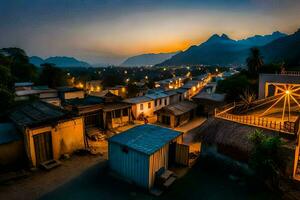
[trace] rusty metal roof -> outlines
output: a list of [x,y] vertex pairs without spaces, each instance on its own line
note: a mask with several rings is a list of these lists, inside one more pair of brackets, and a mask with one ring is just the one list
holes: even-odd
[[194,103],[189,101],[183,101],[178,103],[166,106],[156,112],[167,112],[171,113],[176,116],[181,115],[190,111],[196,108],[198,106]]

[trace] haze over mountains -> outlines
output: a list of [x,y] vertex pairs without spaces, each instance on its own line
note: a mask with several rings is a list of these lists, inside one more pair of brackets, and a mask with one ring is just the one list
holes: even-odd
[[46,59],[43,59],[37,56],[33,56],[29,58],[31,63],[38,67],[42,64],[45,63],[51,63],[58,67],[92,67],[89,63],[82,61],[79,60],[73,57],[60,56],[50,57]]
[[158,64],[172,57],[173,56],[179,52],[173,52],[171,53],[160,53],[156,54],[152,53],[147,54],[143,54],[127,58],[121,65],[122,66],[150,66]]
[[[217,65],[241,65],[245,63],[246,59],[249,54],[249,49],[252,47],[257,47],[261,48],[279,39],[289,37],[285,34],[277,31],[269,35],[260,36],[258,35],[246,39],[240,40],[233,40],[225,34],[219,35],[215,34],[212,36],[205,42],[197,46],[192,46],[185,51],[177,54],[171,58],[159,64],[159,66],[170,66],[183,65],[194,64]],[[267,54],[269,53],[267,50],[263,52]]]
[[[255,36],[240,40],[234,40],[225,34],[220,35],[216,34],[212,35],[208,40],[199,45],[190,46],[187,50],[173,53],[160,53],[156,54],[152,53],[139,55],[127,58],[120,66],[153,66],[151,65],[161,66],[198,65],[196,64],[213,65],[221,65],[225,66],[234,65],[244,65],[247,57],[249,56],[250,48],[257,47],[260,49],[265,62],[285,62],[294,65],[300,65],[300,32],[299,30],[293,34],[289,35],[277,31],[269,35],[255,35]],[[52,63],[59,67],[92,67],[92,65],[88,63],[72,57],[61,56],[51,57],[45,59],[35,56],[30,57],[30,62],[35,65],[39,66],[44,63]]]

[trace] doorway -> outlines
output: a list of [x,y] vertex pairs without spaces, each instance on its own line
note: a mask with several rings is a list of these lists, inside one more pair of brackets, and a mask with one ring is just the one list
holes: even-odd
[[53,159],[53,155],[52,142],[51,132],[49,131],[50,132],[46,132],[33,136],[35,151],[36,160],[36,164],[37,166],[46,161],[51,160]]

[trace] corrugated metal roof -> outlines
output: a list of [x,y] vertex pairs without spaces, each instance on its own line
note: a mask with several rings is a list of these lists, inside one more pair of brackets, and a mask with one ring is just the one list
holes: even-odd
[[193,99],[201,99],[213,101],[218,102],[223,102],[225,98],[226,95],[225,94],[211,93],[211,94],[206,92],[202,92],[193,97]]
[[135,104],[140,103],[151,101],[152,99],[148,97],[144,96],[140,96],[140,97],[131,98],[127,99],[124,100],[124,102]]
[[157,99],[168,97],[169,96],[162,92],[158,92],[156,93],[146,94],[145,96],[150,98],[154,100]]
[[12,123],[1,123],[0,126],[0,144],[5,144],[14,141],[16,141],[21,139],[21,137],[17,132],[16,128],[15,127]]
[[109,142],[112,142],[117,143],[121,145],[127,146],[127,147],[146,154],[150,155],[160,149],[169,142],[177,137],[182,134],[182,132],[176,131],[171,129],[153,125],[146,124],[146,125],[137,126],[119,134],[114,136],[109,139]]
[[29,126],[45,122],[52,120],[58,119],[62,117],[66,114],[63,110],[59,109],[59,108],[44,102],[38,101],[35,102],[23,105],[17,108],[10,114],[10,118],[18,125],[22,127],[27,126]]
[[170,112],[176,116],[181,115],[190,111],[196,108],[198,106],[194,103],[189,101],[183,101],[178,103],[170,105],[164,107],[158,111],[157,112],[165,111]]

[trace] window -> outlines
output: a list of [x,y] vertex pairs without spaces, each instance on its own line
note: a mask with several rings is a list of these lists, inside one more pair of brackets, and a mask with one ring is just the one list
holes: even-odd
[[158,104],[158,100],[159,99],[155,100],[155,106],[159,105]]
[[117,110],[113,111],[115,112],[115,118],[120,118],[121,116],[121,110]]
[[161,105],[161,99],[158,99],[158,105]]
[[167,99],[164,99],[164,100],[165,103],[163,104],[167,105]]
[[148,109],[152,108],[151,107],[151,103],[149,101],[148,105]]
[[126,108],[124,109],[123,110],[123,116],[128,116],[128,109]]
[[143,104],[140,104],[140,110],[143,110]]

